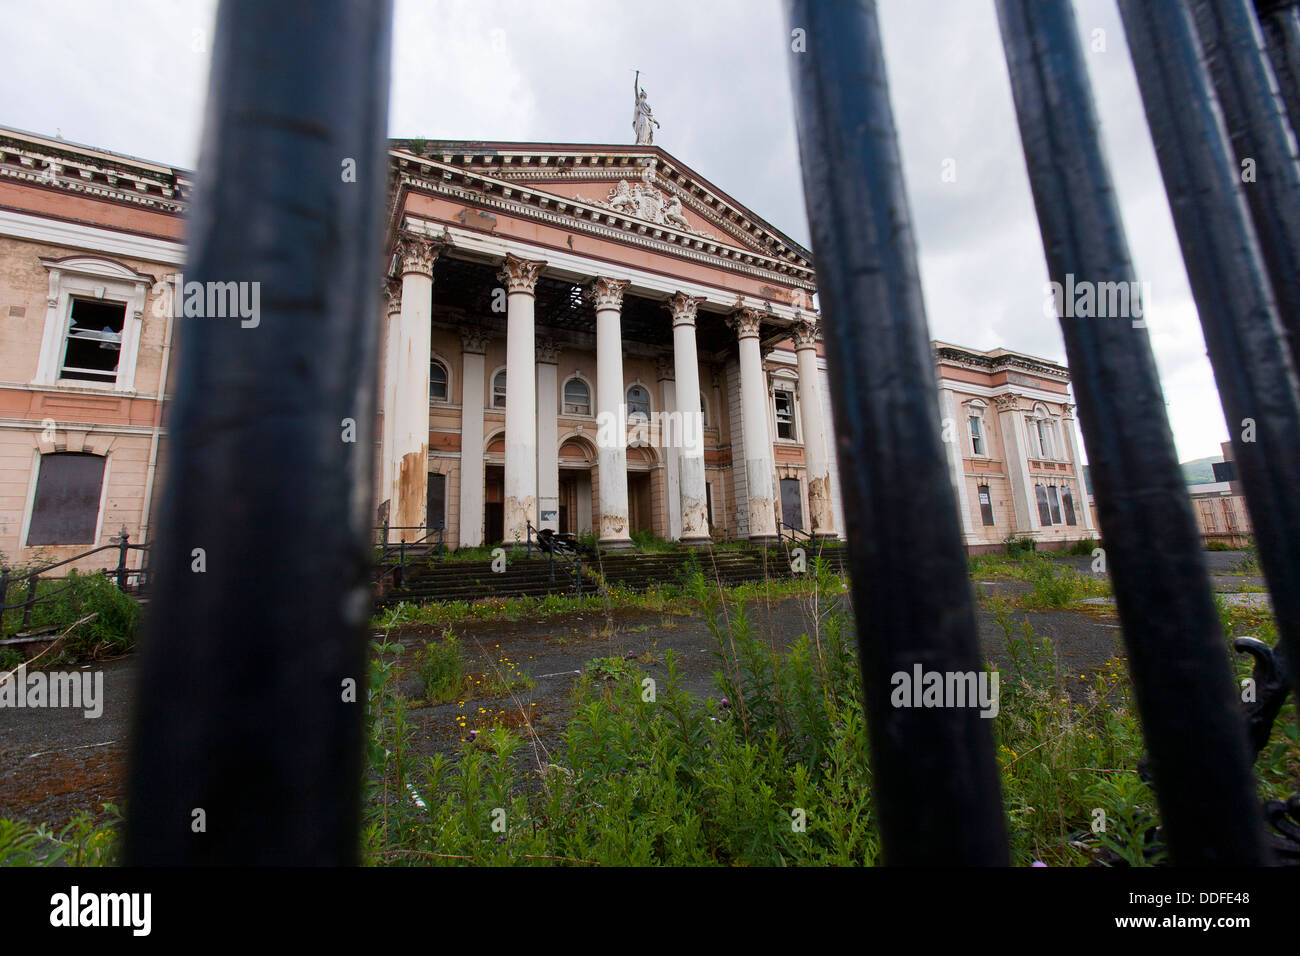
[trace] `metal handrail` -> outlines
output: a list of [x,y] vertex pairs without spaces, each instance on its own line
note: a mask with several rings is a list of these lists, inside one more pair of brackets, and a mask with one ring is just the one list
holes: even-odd
[[[48,576],[49,571],[75,563],[85,558],[104,551],[115,550],[119,555],[117,567],[113,569],[96,569],[90,573],[114,577],[117,587],[124,592],[128,591],[128,578],[136,576],[136,591],[140,592],[147,577],[147,570],[143,562],[139,568],[127,568],[128,554],[133,550],[148,554],[148,545],[130,545],[129,535],[123,527],[120,536],[111,539],[114,543],[93,548],[68,558],[25,571],[14,577],[12,569],[0,567],[0,620],[6,611],[23,609],[21,629],[25,630],[29,627],[33,610],[36,605],[47,602],[70,588],[70,584],[38,597],[37,593],[41,579],[51,580]],[[10,585],[15,580],[26,580],[26,596],[20,603],[6,604]]]
[[[538,545],[539,550],[545,551],[548,557],[548,568],[551,581],[555,580],[555,560],[557,553],[562,562],[568,565],[575,584],[576,591],[580,596],[582,591],[581,554],[571,553],[565,549],[556,547],[554,543],[547,547],[543,547],[539,536]],[[536,529],[526,520],[526,529],[528,552],[530,558],[534,534],[540,531]]]
[[[382,534],[380,548],[383,556],[387,557],[395,547],[398,557],[397,563],[387,564],[382,560],[378,564],[374,582],[378,586],[387,576],[392,575],[395,586],[402,587],[403,572],[407,561],[407,547],[413,548],[436,537],[437,541],[437,561],[442,562],[445,556],[444,539],[444,526],[428,530],[426,525],[414,526],[391,526],[385,523],[374,529]],[[413,541],[400,541],[395,545],[388,544],[388,534],[394,531],[423,531],[427,532]]]

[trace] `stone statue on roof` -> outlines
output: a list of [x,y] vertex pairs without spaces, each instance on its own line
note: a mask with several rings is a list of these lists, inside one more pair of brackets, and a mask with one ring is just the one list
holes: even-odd
[[658,121],[653,118],[652,110],[648,104],[646,91],[639,86],[639,70],[634,79],[634,95],[635,103],[634,128],[636,137],[635,145],[653,145],[653,127],[660,127]]

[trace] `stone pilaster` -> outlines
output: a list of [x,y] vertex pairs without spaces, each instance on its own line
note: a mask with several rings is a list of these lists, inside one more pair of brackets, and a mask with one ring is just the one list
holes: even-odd
[[537,527],[559,531],[558,419],[559,415],[558,376],[557,364],[561,350],[557,342],[550,339],[538,339],[536,353],[537,399],[538,515]]
[[459,536],[459,547],[473,547],[483,544],[485,479],[484,471],[485,353],[488,339],[481,328],[471,326],[462,328],[461,412],[462,422],[461,432]]

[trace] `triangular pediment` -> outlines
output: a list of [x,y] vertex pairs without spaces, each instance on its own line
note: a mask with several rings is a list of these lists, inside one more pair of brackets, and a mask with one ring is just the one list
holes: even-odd
[[810,290],[816,286],[809,252],[659,147],[397,140],[390,142],[392,161],[414,188],[448,189],[502,198],[581,221],[614,228],[632,240],[666,242],[717,256],[722,262],[743,263],[788,277],[794,283]]

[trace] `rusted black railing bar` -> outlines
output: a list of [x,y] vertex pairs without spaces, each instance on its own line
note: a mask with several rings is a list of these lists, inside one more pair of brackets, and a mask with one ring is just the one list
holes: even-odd
[[[1076,318],[1071,302],[1060,301],[1058,309],[1096,496],[1098,517],[1171,856],[1179,863],[1259,863],[1263,858],[1260,824],[1244,727],[1235,700],[1226,644],[1221,631],[1195,521],[1176,454],[1153,354],[1139,304],[1130,300],[1129,314]],[[1061,288],[1134,290],[1134,273],[1109,170],[1100,145],[1097,117],[1070,0],[998,0],[997,10],[1029,176],[1051,280]]]
[[[1184,2],[1150,3],[1121,0],[1119,4],[1148,121],[1233,446],[1237,471],[1251,512],[1261,565],[1267,578],[1282,645],[1288,661],[1292,685],[1300,692],[1300,488],[1300,402],[1296,377],[1239,179],[1239,170],[1200,49],[1191,10]],[[1276,209],[1273,215],[1293,215],[1292,209]]]
[[1225,121],[1246,198],[1294,366],[1300,367],[1300,165],[1296,162],[1289,123],[1276,95],[1274,73],[1260,44],[1257,19],[1250,0],[1193,0],[1192,5],[1199,39]]
[[196,195],[188,228],[187,290],[235,283],[256,314],[186,316],[179,328],[179,365],[171,417],[171,460],[151,566],[155,591],[140,655],[140,682],[129,766],[125,858],[129,864],[348,864],[358,859],[367,621],[370,609],[370,523],[373,435],[391,13],[389,0],[263,3],[258,0],[223,0],[219,9]]
[[1290,127],[1295,135],[1300,139],[1300,4],[1295,0],[1256,0],[1256,7],[1267,52],[1289,122]]
[[1006,864],[1008,851],[990,724],[976,707],[894,706],[895,675],[983,673],[955,497],[945,462],[934,368],[874,2],[786,0],[787,21],[792,38],[791,68],[799,143],[829,364],[853,591],[884,861],[890,864]]

